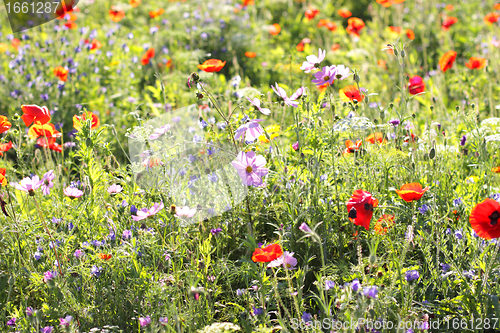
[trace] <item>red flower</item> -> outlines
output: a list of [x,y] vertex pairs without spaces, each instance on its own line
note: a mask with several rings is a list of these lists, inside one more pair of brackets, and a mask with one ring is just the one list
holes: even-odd
[[352,16],[352,13],[348,10],[342,9],[338,11],[338,13],[341,17],[346,18],[348,18]]
[[24,114],[21,118],[22,118],[26,126],[30,126],[34,122],[40,124],[45,124],[50,121],[51,117],[48,108],[45,106],[41,107],[37,105],[22,105],[21,107]]
[[360,37],[359,33],[365,26],[365,25],[364,21],[360,19],[355,17],[352,17],[348,19],[348,26],[346,29],[347,33]]
[[199,69],[204,71],[205,72],[218,72],[225,66],[226,62],[227,61],[222,62],[221,60],[217,59],[208,59],[210,60],[206,60],[203,64],[199,65],[198,66]]
[[253,52],[247,51],[249,52],[245,52],[245,56],[249,58],[254,58],[258,55],[254,52]]
[[49,138],[52,137],[57,138],[55,137],[60,137],[63,135],[58,131],[56,130],[54,125],[50,123],[45,123],[47,124],[35,124],[30,127],[28,133],[29,138],[31,139],[35,139],[39,137],[45,137]]
[[372,197],[371,193],[358,189],[353,194],[351,198],[346,205],[350,221],[356,225],[363,226],[367,230],[369,230],[370,223],[373,213],[373,208],[378,206],[378,200]]
[[59,78],[60,81],[67,81],[67,77],[69,72],[69,70],[61,66],[58,66],[54,68],[54,75]]
[[402,185],[401,190],[396,190],[396,192],[400,197],[402,199],[407,202],[417,201],[421,199],[425,192],[429,190],[429,186],[423,189],[421,184],[419,183],[411,183]]
[[155,55],[155,49],[153,48],[149,48],[146,52],[142,57],[141,59],[141,63],[142,65],[146,65],[149,64],[151,57],[152,59]]
[[495,12],[487,14],[484,18],[484,22],[488,25],[491,25],[499,20],[500,16],[500,14]]
[[394,225],[394,221],[395,217],[393,215],[385,214],[379,218],[375,224],[374,231],[375,229],[375,234],[380,235],[384,235],[387,233],[388,229],[392,227]]
[[154,11],[150,11],[149,14],[151,18],[155,18],[163,14],[164,13],[164,9],[160,8],[160,9]]
[[55,141],[57,140],[53,137],[46,138],[44,137],[40,137],[37,139],[37,143],[40,147],[44,148],[48,148],[55,151],[60,152],[62,152],[62,146]]
[[497,238],[500,237],[500,226],[499,222],[500,214],[500,204],[496,201],[487,197],[483,202],[479,203],[472,209],[469,221],[474,231],[481,237],[487,239]]
[[355,100],[359,102],[360,102],[364,99],[364,95],[361,94],[356,85],[349,85],[339,90],[339,94],[342,101],[347,102]]
[[82,123],[84,123],[87,119],[91,119],[91,129],[94,129],[100,126],[100,121],[99,117],[95,114],[91,112],[85,112],[80,115],[82,116],[74,115],[73,118],[73,126],[78,132],[81,128]]
[[456,58],[457,54],[455,51],[448,51],[440,58],[439,63],[440,69],[444,72],[445,72],[452,67]]
[[263,262],[265,263],[270,262],[282,256],[283,255],[283,251],[280,245],[276,243],[275,243],[262,248],[256,248],[254,252],[253,251],[252,260],[255,262]]
[[2,186],[6,186],[7,184],[7,180],[5,176],[6,173],[6,169],[2,168],[0,168],[0,183]]
[[447,17],[442,23],[442,28],[443,30],[448,31],[451,26],[458,22],[458,19],[455,17]]
[[309,20],[313,19],[319,12],[316,8],[312,7],[311,7],[307,9],[305,13],[305,17]]
[[426,87],[422,77],[418,76],[414,76],[410,78],[409,83],[409,87],[408,87],[410,94],[415,95],[424,92]]
[[297,51],[302,52],[304,51],[304,47],[305,47],[303,42],[300,42],[296,47]]
[[9,122],[7,117],[3,116],[0,115],[0,134],[6,132],[7,130],[11,128],[11,123]]
[[343,154],[345,155],[350,153],[354,153],[355,151],[359,151],[360,148],[362,144],[362,140],[357,140],[355,144],[352,140],[346,140],[345,142],[346,148]]
[[3,156],[3,152],[5,152],[9,150],[13,147],[12,141],[7,142],[9,143],[4,143],[0,144],[0,156]]
[[129,0],[129,3],[132,8],[136,8],[137,7],[141,4],[141,0]]
[[411,40],[414,40],[415,39],[415,35],[413,31],[411,29],[407,29],[406,32],[407,37]]
[[401,27],[395,26],[389,26],[389,29],[390,31],[398,34],[401,33],[402,30]]
[[270,27],[269,32],[272,35],[278,35],[281,31],[281,26],[278,24],[276,23],[274,24]]
[[98,257],[103,260],[109,260],[112,256],[111,254],[99,253],[98,252]]
[[486,64],[487,62],[485,58],[473,57],[472,56],[469,60],[469,62],[465,63],[465,66],[470,69],[482,69],[486,67]]
[[365,140],[371,143],[372,144],[378,143],[381,144],[387,143],[387,141],[384,137],[384,135],[380,132],[377,132],[370,134]]
[[120,10],[115,10],[111,9],[113,10],[109,10],[109,15],[110,19],[114,22],[120,22],[125,16],[125,12]]

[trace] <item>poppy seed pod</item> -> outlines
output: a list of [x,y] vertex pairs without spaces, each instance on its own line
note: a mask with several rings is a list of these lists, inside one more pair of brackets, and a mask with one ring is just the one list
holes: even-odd
[[393,49],[395,57],[396,56],[397,57],[398,56],[398,52],[397,49]]
[[403,49],[401,52],[401,57],[404,58],[405,58],[405,52]]
[[385,118],[385,113],[386,112],[382,111],[380,113],[380,117],[383,121]]
[[370,264],[372,264],[372,265],[376,263],[377,259],[376,255],[370,255],[369,260]]

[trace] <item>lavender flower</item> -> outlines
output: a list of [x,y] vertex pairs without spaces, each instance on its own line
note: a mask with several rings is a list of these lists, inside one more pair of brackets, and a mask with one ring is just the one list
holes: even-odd
[[326,55],[326,50],[323,50],[319,49],[318,54],[318,56],[312,55],[307,56],[301,67],[300,68],[302,71],[303,69],[305,73],[309,73],[314,69],[320,68],[319,67],[321,62],[325,59]]
[[419,277],[419,272],[416,270],[410,270],[406,272],[406,280],[409,282],[415,280],[417,280]]
[[265,115],[269,115],[271,112],[270,110],[266,108],[262,108],[261,106],[261,102],[258,98],[254,98],[252,101],[251,99],[247,97],[248,101],[255,107],[255,109],[259,111]]

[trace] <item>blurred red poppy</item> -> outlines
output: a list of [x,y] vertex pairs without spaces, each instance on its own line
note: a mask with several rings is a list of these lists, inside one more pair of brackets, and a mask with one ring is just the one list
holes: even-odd
[[265,263],[270,262],[282,256],[283,255],[283,251],[280,245],[276,243],[275,243],[262,248],[256,248],[254,252],[253,251],[252,260],[255,262],[261,262]]
[[371,193],[358,189],[353,194],[351,198],[346,205],[348,213],[349,220],[356,225],[364,227],[367,230],[369,230],[370,223],[373,213],[373,208],[378,206],[378,200],[372,197]]
[[142,57],[141,59],[141,63],[142,65],[146,65],[149,64],[151,58],[152,59],[155,55],[155,49],[153,48],[149,48],[146,52]]
[[455,51],[448,51],[440,58],[439,63],[440,69],[444,72],[445,72],[452,67],[456,58],[457,54]]
[[87,119],[91,119],[91,129],[94,129],[100,126],[100,121],[99,117],[95,114],[91,112],[88,111],[81,114],[81,116],[77,115],[73,115],[73,126],[78,132],[81,128],[82,123],[84,123]]
[[344,18],[348,18],[352,16],[352,13],[348,10],[342,9],[337,12],[338,14],[339,15]]
[[221,60],[217,59],[208,59],[210,60],[206,60],[203,64],[199,65],[198,66],[199,69],[205,72],[218,72],[225,66],[226,62],[227,61],[222,62]]
[[137,7],[141,4],[141,0],[129,0],[129,3],[132,8],[136,8]]
[[69,71],[68,69],[61,66],[58,66],[54,68],[54,75],[59,78],[60,81],[67,81],[67,79]]
[[450,27],[454,25],[454,24],[458,22],[458,19],[455,17],[447,17],[442,23],[442,29],[446,31],[448,31]]
[[398,34],[402,32],[402,31],[401,27],[397,26],[389,26],[389,29],[390,31]]
[[305,17],[309,20],[313,19],[319,12],[316,8],[312,7],[311,7],[307,9],[305,13]]
[[488,25],[492,25],[492,24],[497,22],[499,20],[500,16],[500,14],[495,12],[494,12],[487,14],[484,18],[484,22]]
[[365,25],[364,21],[360,19],[355,17],[352,17],[348,19],[348,25],[346,29],[347,33],[360,37],[359,33],[365,26]]
[[469,60],[469,62],[465,63],[465,66],[470,69],[482,69],[486,67],[487,61],[485,58],[473,57],[472,56]]
[[500,204],[496,201],[487,197],[485,200],[478,204],[473,208],[469,217],[469,221],[473,229],[477,234],[479,236],[485,239],[489,239],[496,238],[500,237],[500,225],[499,221],[500,215]]
[[0,169],[0,183],[2,186],[6,186],[8,182],[7,181],[6,176],[5,178],[6,170],[7,169],[1,168]]
[[0,134],[5,132],[9,129],[11,128],[11,123],[9,122],[7,117],[0,115]]
[[426,87],[422,77],[421,77],[417,75],[411,77],[409,81],[409,85],[408,87],[410,94],[415,95],[424,92]]
[[359,150],[362,144],[362,140],[357,140],[355,144],[352,140],[346,140],[345,143],[346,148],[343,153],[345,155],[351,153],[353,153]]
[[4,143],[0,144],[0,156],[3,156],[3,152],[5,152],[9,150],[13,147],[12,141],[7,142],[9,143]]
[[413,31],[414,30],[408,29],[407,28],[406,33],[407,37],[411,40],[414,40],[415,39],[415,35]]
[[154,11],[150,11],[149,14],[151,18],[155,18],[163,14],[164,13],[164,9],[160,8],[160,9]]
[[55,137],[60,137],[63,135],[58,131],[56,130],[54,125],[51,123],[47,123],[45,124],[35,124],[30,127],[28,131],[28,135],[30,139],[36,139],[39,137],[45,137],[49,138],[52,137],[57,138]]
[[249,58],[254,58],[258,55],[254,52],[245,52],[245,56]]
[[120,22],[125,16],[125,12],[121,10],[115,10],[111,9],[110,11],[109,9],[109,15],[110,19],[114,22]]
[[37,139],[37,143],[40,147],[44,148],[48,148],[54,151],[61,152],[62,152],[62,146],[56,142],[56,138],[50,137],[51,138],[40,137]]
[[339,93],[342,100],[342,101],[347,102],[355,100],[359,102],[360,102],[364,99],[364,95],[361,94],[356,85],[349,85],[345,87],[341,89],[340,89]]
[[276,23],[272,25],[269,29],[269,33],[272,35],[278,35],[281,31],[281,26],[278,24]]
[[383,133],[379,132],[376,132],[371,134],[364,140],[372,144],[379,143],[377,144],[382,144],[387,143],[387,141],[384,137]]

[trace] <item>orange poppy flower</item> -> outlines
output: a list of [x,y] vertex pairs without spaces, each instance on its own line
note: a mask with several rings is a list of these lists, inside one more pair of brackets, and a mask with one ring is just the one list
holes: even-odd
[[279,24],[276,23],[272,25],[269,29],[269,33],[272,35],[277,35],[281,32],[281,28]]
[[72,11],[66,13],[61,16],[57,17],[58,21],[59,20],[76,21],[77,17]]
[[448,51],[440,58],[439,63],[440,69],[444,72],[445,72],[452,67],[456,58],[457,54],[455,51]]
[[359,150],[362,144],[362,140],[357,140],[355,144],[352,140],[346,140],[345,143],[346,148],[343,153],[345,155],[351,153],[353,153]]
[[221,60],[217,59],[208,59],[210,60],[206,60],[203,64],[199,65],[198,66],[199,69],[205,72],[218,72],[225,66],[226,62],[227,61],[222,62]]
[[458,22],[458,19],[455,17],[447,17],[442,23],[442,29],[446,31],[448,31],[450,27],[454,25],[454,24]]
[[131,7],[135,8],[139,6],[141,4],[141,0],[129,0],[129,5],[130,3]]
[[6,173],[6,169],[2,168],[0,168],[0,183],[2,186],[6,186],[7,184],[7,180],[5,176]]
[[28,133],[29,138],[32,139],[36,139],[39,137],[48,137],[46,138],[52,137],[56,138],[57,137],[61,137],[61,133],[55,129],[55,126],[51,123],[48,123],[44,124],[35,124],[30,127]]
[[297,44],[296,48],[298,52],[303,52],[304,50],[304,43],[300,42],[301,43]]
[[91,43],[91,50],[101,49],[100,48],[102,47],[102,43],[96,39],[93,39]]
[[407,28],[406,33],[407,37],[411,40],[414,40],[415,39],[415,35],[413,31],[414,30],[408,29]]
[[339,15],[344,18],[348,18],[352,16],[352,13],[348,10],[342,9],[337,12],[338,14]]
[[469,60],[469,62],[465,63],[465,66],[470,69],[482,69],[486,67],[486,64],[487,62],[485,58],[471,57]]
[[11,123],[9,122],[7,117],[0,115],[0,134],[5,132],[9,129],[11,128]]
[[420,200],[424,193],[429,190],[429,186],[423,189],[421,184],[419,183],[411,183],[402,185],[401,190],[395,190],[396,192],[400,197],[402,199],[407,202],[417,201]]
[[81,128],[82,123],[84,123],[87,119],[91,119],[91,129],[94,129],[100,126],[100,121],[99,117],[95,114],[91,112],[88,111],[81,114],[81,116],[77,115],[73,115],[73,126],[78,132]]
[[0,144],[0,156],[3,156],[3,152],[5,152],[9,150],[13,147],[12,141],[7,142],[9,143],[4,143]]
[[488,25],[492,25],[492,24],[497,22],[499,20],[500,16],[500,14],[495,12],[494,12],[487,14],[484,18],[484,22]]
[[325,84],[318,86],[317,86],[320,92],[324,92],[330,85],[329,81],[328,83],[327,81]]
[[43,148],[48,148],[55,151],[60,152],[62,152],[62,146],[56,142],[56,138],[52,137],[47,138],[43,137],[39,137],[37,140],[37,145]]
[[496,166],[498,167],[494,167],[492,170],[492,172],[496,173],[500,173],[500,166]]
[[398,34],[401,33],[402,30],[401,27],[389,26],[389,29],[390,31]]
[[494,6],[495,11],[496,10],[500,10],[500,3],[496,3]]
[[385,235],[390,228],[394,225],[394,221],[395,217],[392,215],[388,214],[384,214],[379,218],[375,224],[374,229],[375,233],[378,235]]
[[155,18],[163,14],[164,13],[164,9],[160,8],[160,9],[154,11],[150,11],[149,14],[151,18]]
[[365,25],[364,21],[360,19],[355,17],[352,17],[348,19],[348,25],[346,29],[347,33],[360,37],[359,33],[365,26]]
[[44,124],[50,121],[51,117],[50,116],[50,112],[46,106],[41,107],[37,105],[22,105],[21,107],[24,114],[21,116],[26,126],[30,126],[34,122],[40,124]]
[[243,0],[243,5],[244,7],[249,5],[253,5],[255,4],[254,0]]
[[69,20],[63,25],[69,29],[75,29],[79,26],[73,21]]
[[380,59],[380,60],[377,61],[377,65],[381,68],[383,69],[387,69],[386,61]]
[[254,52],[245,52],[245,56],[249,58],[255,58],[257,54]]
[[11,43],[11,46],[17,50],[18,50],[18,48],[20,44],[21,43],[19,39],[15,38],[14,38]]
[[376,2],[382,5],[382,6],[387,8],[390,7],[394,4],[397,4],[402,3],[406,0],[376,0]]
[[99,253],[98,252],[98,257],[103,260],[109,260],[112,256],[111,254]]
[[348,213],[349,220],[356,225],[364,227],[367,230],[369,230],[370,223],[373,213],[373,208],[378,206],[378,200],[372,197],[371,193],[358,189],[353,194],[351,198],[346,205]]
[[58,66],[54,68],[54,75],[59,78],[60,81],[67,81],[67,77],[69,72],[69,70],[61,66]]
[[110,11],[109,9],[109,15],[110,19],[114,22],[120,22],[125,16],[125,12],[121,10],[115,10],[111,9]]
[[347,102],[351,101],[356,100],[360,102],[364,99],[364,95],[361,94],[356,85],[349,85],[339,90],[339,94],[342,101]]
[[500,225],[499,221],[500,215],[500,204],[496,201],[492,199],[488,198],[482,202],[477,204],[472,210],[469,219],[471,226],[477,235],[485,239],[489,239],[496,238],[500,237]]
[[410,94],[414,95],[417,94],[424,92],[426,87],[422,77],[421,77],[417,75],[412,77],[411,77],[409,81],[409,85],[408,87]]
[[141,63],[142,65],[146,65],[149,64],[151,57],[152,59],[155,55],[155,49],[153,48],[149,48],[146,52],[142,57],[141,59]]
[[312,7],[311,7],[307,9],[305,13],[305,17],[309,20],[313,19],[319,12],[316,8]]
[[368,143],[369,141],[371,144],[380,143],[378,144],[383,144],[387,143],[387,141],[384,137],[384,135],[380,132],[376,132],[371,134],[365,139]]
[[340,49],[341,48],[340,44],[336,43],[334,43],[331,48],[332,51],[336,51]]
[[445,10],[450,11],[452,11],[454,8],[454,6],[450,4],[448,4],[447,6],[446,4]]
[[256,248],[254,252],[253,251],[252,260],[255,262],[260,262],[267,263],[272,261],[282,256],[283,255],[283,251],[280,245],[276,243],[275,243],[262,248]]

